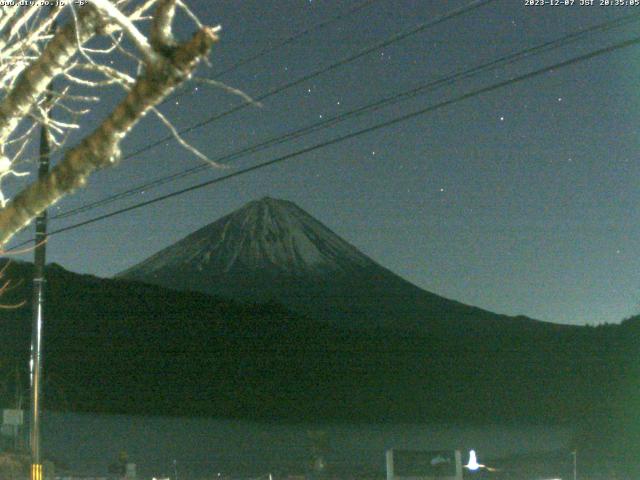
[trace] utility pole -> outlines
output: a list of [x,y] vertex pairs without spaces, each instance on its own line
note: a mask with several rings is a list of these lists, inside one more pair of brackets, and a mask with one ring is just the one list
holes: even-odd
[[573,480],[577,480],[577,449],[571,452],[573,457]]
[[[31,465],[30,480],[43,480],[43,471],[40,447],[41,447],[40,432],[41,426],[40,417],[42,405],[43,378],[42,371],[43,367],[42,348],[43,323],[44,319],[44,298],[47,228],[47,209],[36,217],[34,257],[34,284],[32,306],[32,327],[30,369],[31,403],[30,428],[29,435],[31,455]],[[48,123],[53,105],[53,80],[48,85],[44,106],[44,120],[40,128],[40,140],[38,172],[39,181],[49,173],[50,165],[50,135]],[[57,27],[55,20],[49,28],[50,33],[54,33]],[[56,8],[52,3],[50,8],[51,12]]]
[[[40,417],[42,401],[42,366],[43,362],[42,349],[42,341],[44,314],[44,303],[45,269],[47,230],[47,212],[46,210],[36,217],[35,233],[33,291],[32,310],[32,326],[30,372],[31,400],[30,433],[31,467],[31,480],[43,480],[42,464],[40,448],[40,430],[41,426]],[[45,101],[45,122],[40,129],[40,150],[38,174],[38,179],[42,179],[49,172],[50,162],[50,150],[49,129],[46,122],[50,115],[51,102],[53,98],[51,92],[51,83]]]

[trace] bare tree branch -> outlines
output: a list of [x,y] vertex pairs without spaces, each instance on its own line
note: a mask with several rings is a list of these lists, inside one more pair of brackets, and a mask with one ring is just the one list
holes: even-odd
[[84,7],[76,23],[70,23],[64,28],[60,30],[48,44],[41,56],[22,73],[14,86],[0,104],[0,144],[4,144],[20,122],[31,109],[55,76],[63,72],[65,67],[72,57],[79,50],[78,39],[83,43],[95,34],[100,22],[100,17],[94,9]]
[[[118,24],[142,54],[147,64],[151,64],[156,61],[157,55],[151,47],[147,39],[136,27],[130,19],[119,10],[116,6],[112,4],[110,0],[91,0],[92,4],[100,11],[113,21]],[[169,23],[167,28],[170,30],[172,24]]]
[[[174,48],[166,48],[157,55],[158,60],[148,65],[144,73],[138,78],[125,98],[98,128],[75,147],[67,151],[62,161],[54,167],[52,171],[40,181],[35,182],[13,198],[7,206],[0,211],[0,245],[4,245],[13,235],[24,227],[38,214],[65,195],[77,188],[85,185],[90,174],[96,170],[115,164],[120,158],[119,146],[121,141],[135,124],[152,108],[174,90],[177,85],[189,78],[197,65],[208,53],[212,45],[217,39],[218,28],[205,27],[194,35],[191,40]],[[7,123],[12,120],[0,116],[0,140],[3,132],[2,119]],[[54,51],[59,52],[66,47],[59,46]],[[67,36],[76,33],[67,29]],[[95,27],[95,23],[87,22]],[[12,110],[20,110],[16,106]]]

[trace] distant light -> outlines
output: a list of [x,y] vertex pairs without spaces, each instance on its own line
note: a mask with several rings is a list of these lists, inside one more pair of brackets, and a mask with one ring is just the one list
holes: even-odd
[[469,459],[468,464],[464,466],[466,468],[472,471],[475,471],[485,466],[477,462],[477,458],[475,450],[470,450],[469,455]]
[[479,469],[480,467],[477,461],[476,451],[472,450],[471,450],[469,454],[469,460],[467,465],[466,466],[467,469],[474,471]]

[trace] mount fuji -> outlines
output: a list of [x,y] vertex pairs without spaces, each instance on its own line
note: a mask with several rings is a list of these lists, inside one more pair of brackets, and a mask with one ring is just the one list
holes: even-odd
[[457,328],[485,331],[497,327],[540,325],[544,323],[521,317],[507,317],[447,299],[419,288],[375,262],[292,202],[266,197],[252,202],[191,234],[120,274],[119,278],[141,281],[183,291],[195,291],[229,297],[247,302],[275,302],[283,304],[295,312],[350,328],[389,327],[406,331],[430,331]]

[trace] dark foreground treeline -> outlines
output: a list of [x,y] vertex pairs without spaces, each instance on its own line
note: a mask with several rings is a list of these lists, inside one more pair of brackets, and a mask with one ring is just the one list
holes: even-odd
[[[297,316],[274,304],[248,305],[195,293],[181,293],[133,282],[107,280],[73,274],[53,265],[48,271],[48,304],[45,331],[45,402],[48,409],[138,414],[199,415],[285,421],[319,421],[493,423],[564,423],[578,425],[578,443],[590,448],[640,453],[640,416],[640,319],[629,319],[620,325],[596,327],[561,327],[551,324],[514,323],[513,328],[484,330],[458,327],[416,334],[379,329],[350,331]],[[0,388],[4,406],[13,404],[16,393],[16,367],[25,390],[30,336],[30,307],[0,310]],[[6,305],[32,297],[26,281],[1,297]],[[28,277],[31,265],[14,263],[5,274],[14,280]]]

